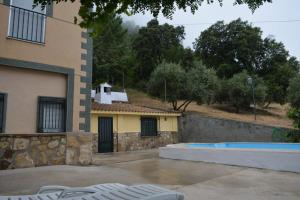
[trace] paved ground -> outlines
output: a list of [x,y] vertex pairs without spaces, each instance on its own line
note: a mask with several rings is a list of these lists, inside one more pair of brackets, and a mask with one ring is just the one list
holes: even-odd
[[[130,159],[130,161],[118,162],[101,166],[80,167],[76,166],[54,166],[34,168],[11,170],[0,171],[0,194],[28,194],[36,192],[38,187],[42,185],[57,184],[72,186],[85,186],[98,183],[117,182],[125,184],[149,183],[162,185],[185,193],[186,199],[205,200],[233,200],[237,199],[242,200],[296,200],[300,200],[300,174],[267,170],[263,170],[205,163],[201,162],[196,162],[160,159],[156,157],[143,159],[138,160]],[[106,156],[108,160],[110,156]]]

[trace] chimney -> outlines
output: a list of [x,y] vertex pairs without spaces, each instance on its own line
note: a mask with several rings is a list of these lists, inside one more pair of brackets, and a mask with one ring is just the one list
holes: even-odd
[[107,83],[105,83],[98,85],[96,88],[95,101],[101,104],[112,104],[112,102],[111,87],[112,86]]

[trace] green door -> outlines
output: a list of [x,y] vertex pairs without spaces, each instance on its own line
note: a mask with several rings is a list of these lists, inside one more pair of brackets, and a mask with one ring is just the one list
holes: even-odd
[[111,117],[99,117],[98,120],[98,152],[100,153],[104,153],[113,152],[113,118]]

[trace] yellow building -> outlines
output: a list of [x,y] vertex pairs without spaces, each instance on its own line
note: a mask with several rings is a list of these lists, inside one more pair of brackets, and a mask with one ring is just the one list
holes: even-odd
[[181,113],[173,112],[169,112],[161,110],[124,103],[102,104],[94,102],[92,103],[91,120],[91,132],[94,133],[94,151],[101,153],[108,152],[141,150],[146,149],[154,148],[168,144],[177,143],[178,139],[178,124],[177,120]]
[[67,132],[90,131],[90,98],[92,65],[92,41],[88,34],[86,29],[81,29],[78,24],[74,24],[74,16],[77,16],[80,6],[80,1],[62,3],[50,5],[43,9],[39,6],[33,7],[34,0],[0,0],[0,133],[17,134],[26,134],[52,132]]

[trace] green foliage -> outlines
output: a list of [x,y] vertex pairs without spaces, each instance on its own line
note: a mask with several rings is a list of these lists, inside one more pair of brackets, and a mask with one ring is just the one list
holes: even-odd
[[[238,113],[241,108],[249,108],[250,104],[253,102],[251,85],[248,84],[247,80],[249,76],[246,71],[243,71],[243,72],[236,74],[230,79],[228,81],[227,86],[229,98],[229,102],[236,108],[236,113],[237,111]],[[264,102],[264,99],[266,95],[266,89],[264,85],[262,80],[259,78],[255,77],[254,80],[255,95],[255,99],[256,103],[259,103]]]
[[186,88],[188,91],[189,99],[195,101],[199,104],[205,103],[210,104],[214,102],[215,100],[215,95],[217,90],[219,86],[219,81],[214,70],[206,68],[201,62],[195,62],[192,69],[187,72],[187,79]]
[[259,67],[259,61],[262,55],[263,43],[261,39],[262,32],[258,27],[253,27],[247,22],[242,21],[241,19],[238,19],[226,24],[222,21],[217,22],[206,30],[202,32],[198,39],[194,42],[195,53],[203,60],[204,64],[215,69],[217,73],[220,78],[231,78],[234,74],[242,72],[243,70],[247,70],[248,73],[252,73],[256,70],[254,69]]
[[262,77],[263,77],[266,83],[267,87],[267,94],[266,101],[269,105],[272,102],[276,102],[282,104],[286,103],[287,97],[287,90],[289,83],[289,79],[295,76],[299,70],[299,63],[294,56],[289,58],[289,55],[283,44],[281,42],[277,42],[273,39],[267,37],[264,41],[264,56],[261,63],[261,67],[257,70],[257,74]]
[[289,83],[288,91],[288,95],[289,103],[290,101],[292,107],[296,108],[300,108],[300,75],[299,73],[296,77],[291,79]]
[[228,80],[224,79],[220,79],[219,82],[219,86],[216,91],[215,99],[215,103],[216,102],[220,104],[224,103],[228,103],[230,102],[229,99],[229,95],[228,90],[229,92],[229,87]]
[[194,53],[192,49],[191,48],[187,48],[183,50],[183,52],[181,62],[182,67],[187,71],[191,69],[193,66],[195,60],[194,55]]
[[194,44],[195,50],[195,54],[203,60],[204,64],[216,70],[218,76],[223,79],[231,78],[232,76],[245,70],[250,74],[255,74],[262,78],[266,84],[267,90],[266,102],[268,106],[271,102],[275,102],[283,104],[286,102],[288,83],[289,79],[298,73],[300,64],[295,57],[291,57],[282,43],[276,41],[270,37],[262,39],[262,32],[260,28],[254,27],[247,22],[242,21],[239,19],[226,24],[222,21],[216,23],[203,32],[201,34]]
[[123,72],[126,77],[132,75],[132,67],[128,67],[134,63],[134,58],[132,52],[130,39],[125,28],[122,27],[122,19],[117,16],[112,16],[108,23],[105,26],[105,31],[103,31],[96,37],[94,39],[93,46],[94,44],[93,67],[93,83],[98,84],[105,81],[116,84],[122,85],[123,77]]
[[275,142],[280,142],[295,143],[299,143],[300,141],[300,132],[296,130],[289,130],[278,128],[274,128],[272,132],[272,141]]
[[136,72],[140,80],[144,81],[144,85],[145,85],[154,69],[157,65],[163,61],[170,62],[179,63],[180,61],[183,49],[181,43],[184,38],[184,28],[181,26],[175,27],[171,25],[166,24],[160,25],[156,19],[152,19],[154,20],[149,21],[146,27],[142,27],[139,31],[138,34],[133,43],[133,48],[135,52],[136,56],[137,64]]
[[[171,18],[175,10],[178,9],[186,11],[188,8],[193,13],[200,7],[203,2],[207,2],[209,4],[213,4],[214,0],[171,0],[167,1],[163,0],[130,0],[132,1],[124,0],[80,0],[81,6],[79,12],[79,16],[84,20],[79,24],[83,27],[93,28],[94,31],[99,32],[96,30],[106,30],[101,26],[107,22],[112,14],[126,14],[128,15],[138,13],[144,13],[148,11],[156,18],[160,12],[167,18]],[[272,2],[272,0],[235,0],[235,4],[246,4],[250,9],[254,10],[266,2]],[[67,0],[34,0],[35,3],[40,4],[44,6],[52,2],[59,3],[69,1]],[[222,4],[223,0],[215,0],[221,4]],[[73,2],[76,0],[68,0]],[[91,10],[92,6],[95,9]]]
[[290,104],[291,102],[291,107],[288,112],[288,117],[293,120],[293,123],[294,127],[300,129],[300,74],[298,74],[298,75],[290,80],[290,83],[288,89],[288,97]]
[[300,129],[300,108],[290,108],[288,112],[288,117],[293,120],[293,124],[295,128]]
[[[180,110],[185,111],[188,105],[193,101],[200,103],[210,103],[214,101],[215,92],[218,86],[218,79],[213,69],[207,69],[203,64],[199,62],[195,62],[192,69],[187,72],[183,69],[181,65],[172,63],[163,62],[163,63],[157,66],[157,67],[151,75],[150,82],[149,80],[148,87],[149,93],[164,100],[164,85],[166,80],[167,91],[166,98],[167,96],[167,101],[172,103],[174,110]],[[183,102],[179,102],[180,99]]]
[[170,63],[166,63],[164,62],[160,64],[156,67],[156,68],[151,75],[151,77],[148,83],[148,89],[150,94],[159,98],[164,99],[164,91],[165,81],[166,79],[166,84],[168,93],[166,97],[168,102],[175,102],[180,99],[181,99],[182,95],[184,92],[186,80],[186,76],[185,72],[179,64]]

